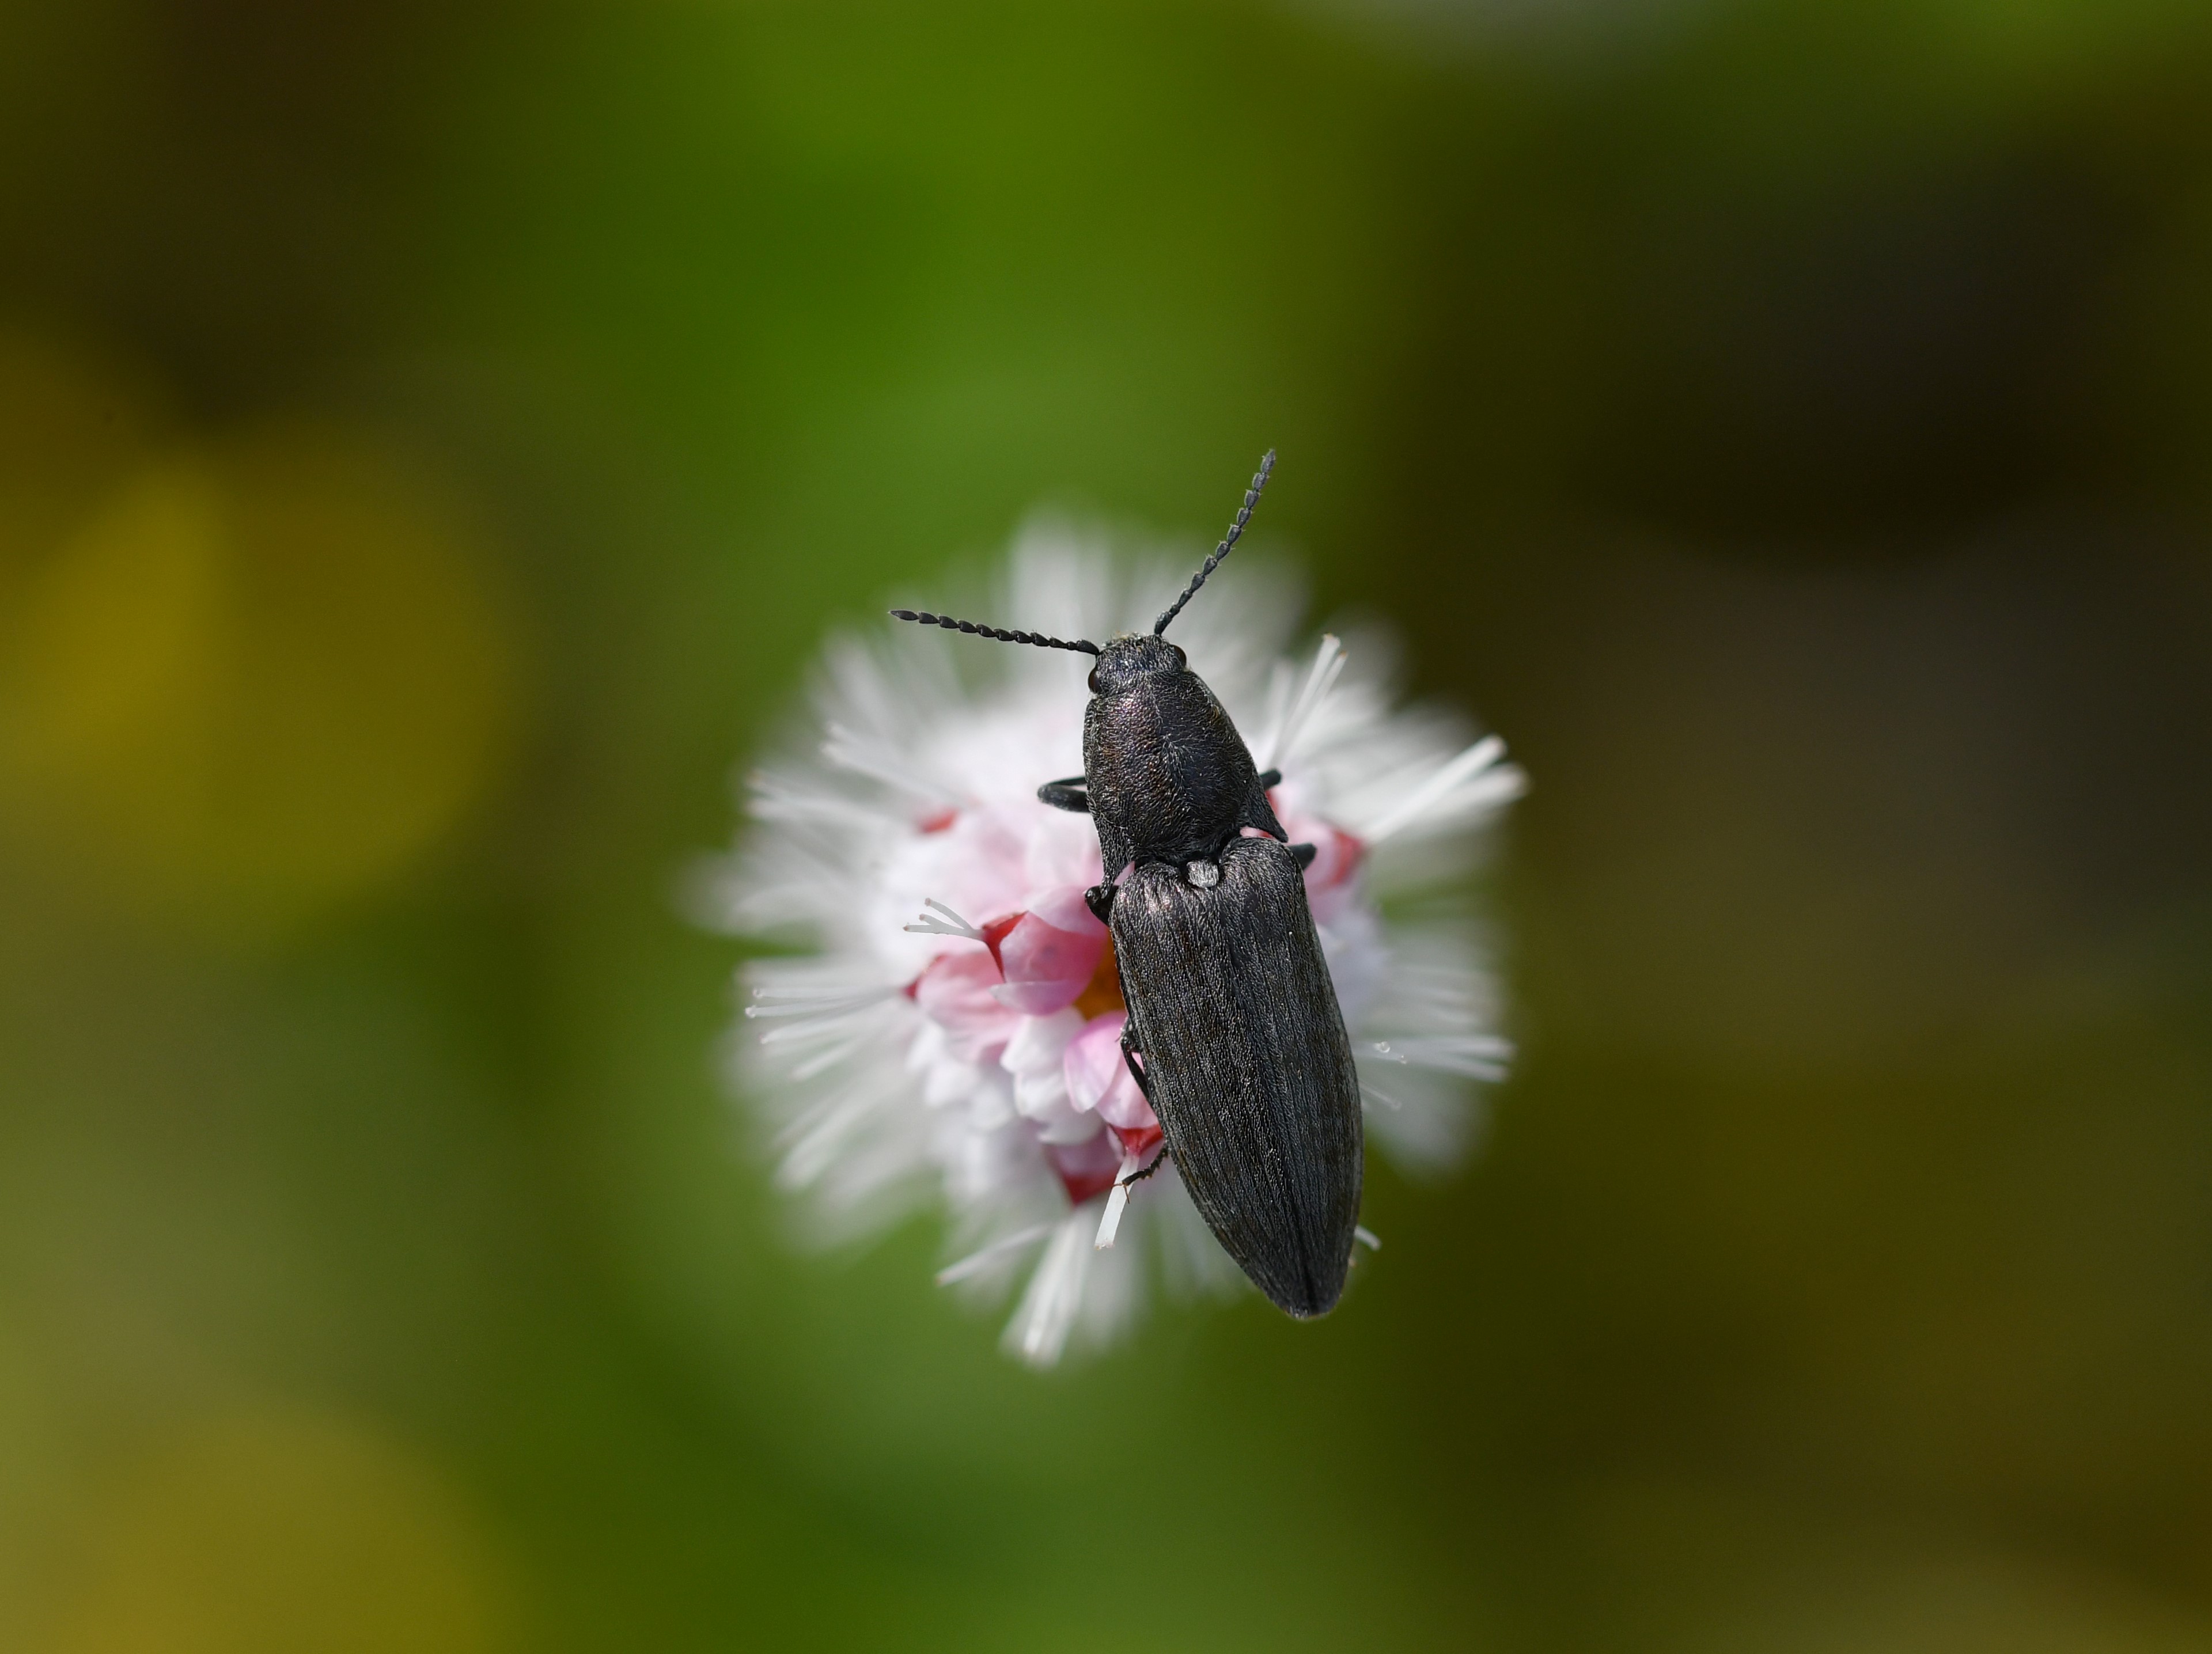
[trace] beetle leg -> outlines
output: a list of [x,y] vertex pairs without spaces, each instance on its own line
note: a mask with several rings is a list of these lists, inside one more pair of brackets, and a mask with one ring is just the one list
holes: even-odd
[[1102,924],[1109,924],[1110,912],[1116,888],[1110,880],[1087,889],[1085,893],[1085,900],[1093,914]]
[[1149,1105],[1152,1099],[1150,1082],[1144,1069],[1138,1061],[1139,1054],[1133,1044],[1130,1027],[1126,1024],[1120,1039],[1125,1064]]
[[1271,789],[1281,783],[1282,776],[1279,768],[1270,768],[1259,773],[1258,781],[1262,789]]
[[1043,784],[1037,789],[1037,796],[1041,802],[1057,809],[1074,813],[1089,813],[1090,803],[1085,777],[1079,775]]
[[1126,1188],[1152,1177],[1170,1156],[1173,1150],[1164,1145],[1152,1160],[1141,1170],[1119,1179],[1120,1186]]
[[1310,867],[1317,856],[1317,846],[1311,843],[1301,843],[1288,845],[1290,851],[1302,871]]

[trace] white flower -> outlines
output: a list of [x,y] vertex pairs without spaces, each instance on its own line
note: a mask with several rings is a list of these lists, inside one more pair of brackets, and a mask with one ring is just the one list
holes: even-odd
[[[957,1258],[937,1278],[975,1294],[1004,1295],[1027,1272],[1006,1347],[1035,1366],[1052,1365],[1073,1341],[1103,1345],[1133,1323],[1153,1279],[1177,1296],[1233,1290],[1243,1278],[1199,1218],[1170,1162],[1124,1193],[1114,1183],[1157,1154],[1160,1129],[1120,1060],[1122,1007],[1106,935],[1080,897],[1102,875],[1091,821],[1040,803],[1039,785],[1081,772],[1085,658],[915,627],[830,644],[805,736],[749,779],[750,827],[707,890],[713,924],[811,949],[744,966],[745,1018],[732,1043],[732,1077],[771,1129],[781,1184],[805,1192],[819,1234],[874,1231],[926,1204],[944,1206]],[[1303,667],[1279,657],[1297,609],[1289,583],[1248,566],[1210,586],[1178,623],[1177,639],[1246,735],[1257,766],[1283,772],[1272,800],[1291,840],[1317,845],[1307,890],[1358,1058],[1369,1142],[1414,1169],[1447,1166],[1466,1149],[1475,1118],[1467,1081],[1499,1079],[1511,1048],[1495,1031],[1496,997],[1466,914],[1436,894],[1468,868],[1480,827],[1524,785],[1495,736],[1472,742],[1459,720],[1433,709],[1391,709],[1387,639],[1326,638]],[[1128,576],[1103,546],[1042,526],[1021,536],[993,615],[1006,624],[1101,639],[1155,614],[1181,574],[1163,565]]]

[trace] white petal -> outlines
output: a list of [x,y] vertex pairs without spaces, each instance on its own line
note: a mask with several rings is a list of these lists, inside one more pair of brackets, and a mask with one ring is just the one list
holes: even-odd
[[1058,1075],[1066,1046],[1083,1028],[1085,1019],[1080,1012],[1069,1006],[1046,1016],[1022,1018],[1000,1060],[1007,1071],[1021,1075],[1048,1072]]
[[1094,1250],[1109,1250],[1114,1245],[1122,1215],[1129,1202],[1129,1190],[1125,1181],[1117,1180],[1109,1191],[1093,1242]]
[[1059,1224],[1014,1315],[1006,1329],[1003,1342],[1007,1349],[1034,1366],[1049,1367],[1060,1361],[1080,1310],[1085,1286],[1096,1251],[1088,1242],[1095,1227],[1095,1212],[1079,1209]]

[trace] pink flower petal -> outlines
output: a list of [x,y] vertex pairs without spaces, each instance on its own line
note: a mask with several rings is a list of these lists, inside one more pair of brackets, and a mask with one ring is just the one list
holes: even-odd
[[920,1009],[946,1030],[948,1045],[955,1055],[969,1063],[994,1063],[1017,1027],[1021,1014],[997,1000],[991,991],[1000,985],[1000,972],[990,952],[980,948],[945,954],[932,962],[915,985],[914,997]]
[[1125,1128],[1110,1126],[1109,1132],[1119,1143],[1124,1156],[1133,1158],[1140,1168],[1152,1162],[1155,1152],[1164,1142],[1164,1130],[1156,1124],[1149,1125]]
[[1048,1015],[1070,1004],[1090,983],[1105,945],[1108,933],[1090,912],[1079,887],[1066,887],[1044,894],[1005,934],[994,936],[993,947],[1005,975],[1005,985],[994,994],[1000,1003],[1030,1016]]
[[1317,817],[1292,815],[1283,819],[1291,843],[1310,843],[1316,846],[1316,857],[1304,873],[1309,895],[1334,888],[1352,878],[1364,857],[1366,847],[1363,840]]
[[1069,1100],[1078,1111],[1093,1110],[1109,1125],[1124,1131],[1137,1132],[1158,1129],[1158,1121],[1125,1063],[1119,1040],[1127,1021],[1126,1013],[1116,1011],[1092,1019],[1070,1043],[1062,1060]]
[[1113,1134],[1101,1130],[1090,1138],[1073,1144],[1046,1144],[1045,1156],[1061,1182],[1072,1203],[1079,1205],[1110,1188],[1119,1172],[1122,1152]]
[[1029,912],[1059,930],[1096,939],[1102,947],[1108,932],[1090,909],[1084,886],[1072,884],[1051,888],[1035,897],[1028,905]]

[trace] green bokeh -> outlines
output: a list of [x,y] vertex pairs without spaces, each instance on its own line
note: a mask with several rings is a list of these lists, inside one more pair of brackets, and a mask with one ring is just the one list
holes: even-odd
[[[191,1465],[295,1455],[331,1535],[447,1532],[484,1630],[428,1574],[399,1591],[457,1648],[2173,1650],[2212,1639],[2212,27],[2183,4],[1420,3],[509,7],[50,4],[1,4],[0,771],[49,583],[129,439],[155,456],[309,417],[410,457],[453,500],[514,658],[513,730],[471,800],[402,867],[247,936],[179,913],[0,796],[0,1641],[40,1651],[209,1647],[207,1596],[272,1592],[258,1647],[345,1647],[346,1575],[230,1554]],[[1376,1173],[1368,1209],[1389,1250],[1340,1315],[1297,1327],[1257,1303],[1158,1315],[1126,1350],[1040,1378],[928,1280],[940,1237],[923,1222],[849,1256],[804,1253],[714,1075],[735,952],[678,916],[684,869],[729,834],[732,771],[787,710],[825,629],[984,566],[1038,504],[1198,541],[1267,445],[1285,457],[1249,554],[1299,560],[1324,611],[1378,609],[1406,633],[1415,685],[1478,712],[1534,777],[1492,884],[1523,1056],[1476,1163],[1438,1185]]]

